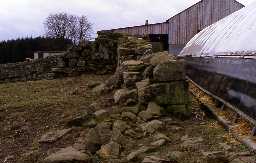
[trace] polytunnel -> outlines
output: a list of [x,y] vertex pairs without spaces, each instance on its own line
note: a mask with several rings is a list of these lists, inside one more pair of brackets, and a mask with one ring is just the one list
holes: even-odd
[[242,56],[248,56],[256,54],[256,2],[255,2],[249,6],[242,9],[219,21],[206,28],[191,39],[181,53],[180,56],[186,56],[190,55],[194,57],[215,56],[224,56],[228,55],[235,56],[239,55]]
[[204,89],[236,108],[239,114],[245,117],[255,125],[256,125],[256,1],[249,6],[242,9],[219,21],[208,27],[203,30],[191,39],[182,51],[179,56],[184,58],[186,62],[187,77]]

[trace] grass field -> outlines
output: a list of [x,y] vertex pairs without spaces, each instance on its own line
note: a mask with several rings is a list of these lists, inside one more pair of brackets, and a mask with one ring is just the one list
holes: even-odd
[[29,151],[37,150],[38,146],[35,142],[39,139],[42,134],[55,128],[61,128],[65,124],[69,117],[78,113],[89,107],[91,103],[95,102],[98,98],[93,95],[87,85],[94,82],[102,82],[109,76],[84,75],[84,76],[73,78],[69,78],[54,80],[47,80],[1,84],[0,87],[0,162],[7,161],[4,163],[17,162],[19,157],[20,159],[23,154]]

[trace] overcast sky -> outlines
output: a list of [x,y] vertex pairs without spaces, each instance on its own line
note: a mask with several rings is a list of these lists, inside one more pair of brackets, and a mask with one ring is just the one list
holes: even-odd
[[[181,11],[199,1],[200,0],[0,0],[0,40],[5,40],[29,36],[39,36],[44,34],[44,28],[43,23],[45,19],[50,13],[63,12],[80,15],[86,15],[93,24],[94,31],[113,28],[144,24],[146,19],[148,19],[150,23],[162,22]],[[248,5],[255,0],[237,0],[245,5]]]

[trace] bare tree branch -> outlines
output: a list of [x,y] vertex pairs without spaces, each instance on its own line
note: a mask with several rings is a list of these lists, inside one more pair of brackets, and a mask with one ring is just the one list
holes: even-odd
[[75,15],[71,15],[66,13],[58,13],[56,14],[50,14],[47,18],[44,24],[46,32],[46,36],[51,37],[64,39],[68,39],[72,40],[74,44],[76,44],[82,41],[90,39],[92,31],[92,25],[88,20],[86,16],[82,16],[80,17]]

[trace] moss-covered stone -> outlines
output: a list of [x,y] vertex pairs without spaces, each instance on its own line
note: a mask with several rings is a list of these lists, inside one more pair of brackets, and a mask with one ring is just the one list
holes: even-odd
[[179,82],[174,82],[166,84],[165,85],[165,90],[156,94],[155,101],[160,105],[172,105],[183,104],[187,104],[189,101],[189,97],[188,92],[187,83],[184,82],[186,81],[177,81]]
[[167,82],[176,81],[185,80],[185,73],[184,64],[183,62],[175,61],[171,61],[169,62],[157,65],[155,68],[153,73],[153,77],[154,81],[159,82]]
[[176,117],[181,119],[185,119],[190,117],[192,112],[191,111],[191,107],[190,109],[189,105],[170,105],[166,107],[165,108],[164,112],[170,114],[174,115]]
[[[168,84],[162,83],[156,83],[158,84],[154,84],[147,86],[139,88],[138,89],[138,95],[139,101],[141,104],[145,104],[153,100],[154,97],[156,97],[156,95],[163,93],[164,95],[166,91],[165,91]],[[137,87],[139,86],[137,83]]]
[[126,88],[132,88],[134,87],[135,89],[136,85],[136,82],[140,81],[142,78],[140,73],[138,72],[124,72],[123,74],[124,84]]

